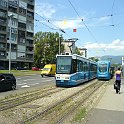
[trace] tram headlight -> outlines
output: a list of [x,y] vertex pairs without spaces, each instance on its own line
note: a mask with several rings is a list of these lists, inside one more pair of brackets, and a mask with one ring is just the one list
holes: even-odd
[[55,77],[58,79],[60,79],[60,77]]
[[69,80],[69,77],[65,77],[65,79]]

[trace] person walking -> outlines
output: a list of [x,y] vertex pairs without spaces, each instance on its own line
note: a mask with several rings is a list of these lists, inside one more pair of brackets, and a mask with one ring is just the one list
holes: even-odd
[[123,77],[124,75],[124,66],[122,66],[122,70],[121,71]]
[[119,93],[120,95],[121,82],[121,69],[119,67],[115,73],[116,80],[115,83],[117,85],[116,89],[116,93]]

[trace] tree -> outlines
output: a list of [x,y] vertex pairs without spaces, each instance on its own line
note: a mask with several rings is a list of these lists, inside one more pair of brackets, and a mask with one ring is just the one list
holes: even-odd
[[98,60],[99,62],[99,59],[95,57],[89,57],[89,59],[90,59],[97,62]]
[[[60,36],[58,32],[54,33],[50,32],[37,32],[34,37],[35,44],[34,59],[34,65],[38,67],[42,66],[42,67],[46,64],[51,63],[51,64],[56,62],[56,54],[60,53],[59,52],[59,39],[60,41],[59,37],[60,39],[59,35]],[[64,50],[64,45],[61,44],[61,54]],[[61,37],[61,42],[63,41],[63,37]]]
[[77,46],[75,49],[75,53],[79,55],[81,55],[80,51],[79,50]]

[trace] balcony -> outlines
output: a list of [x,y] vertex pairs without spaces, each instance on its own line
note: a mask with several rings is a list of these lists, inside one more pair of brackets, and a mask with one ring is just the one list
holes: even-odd
[[27,36],[26,39],[33,40],[33,37],[31,36]]
[[25,44],[25,39],[23,38],[18,37],[18,43],[21,44]]
[[6,48],[4,47],[0,47],[0,51],[6,51]]
[[0,30],[0,34],[7,34],[6,30]]
[[32,16],[27,15],[27,20],[33,21],[34,19],[34,17]]
[[34,60],[34,58],[32,57],[26,57],[26,61],[31,62],[35,61]]
[[27,11],[27,19],[30,20],[34,20],[34,12]]
[[4,55],[0,55],[0,59],[6,59],[6,56]]
[[34,5],[34,0],[27,0],[27,4],[28,3],[32,5]]
[[26,43],[26,46],[33,47],[35,45],[31,43]]
[[26,53],[29,54],[34,54],[34,50],[30,51],[32,50],[26,50]]
[[2,38],[0,38],[0,42],[5,43],[7,42],[7,40]]
[[0,12],[0,18],[7,18],[7,13],[5,12]]
[[0,19],[0,25],[3,26],[7,26],[7,24],[6,20],[2,19]]
[[8,4],[8,6],[15,8],[19,7],[18,6],[18,4],[13,1],[9,1]]
[[6,34],[0,34],[0,42],[6,43],[7,42],[6,38]]
[[26,24],[24,23],[18,22],[18,29],[21,30],[26,31]]
[[0,8],[3,10],[7,10],[7,6],[0,5]]
[[27,4],[27,10],[34,13],[34,5]]
[[18,60],[24,61],[25,59],[25,57],[17,57]]

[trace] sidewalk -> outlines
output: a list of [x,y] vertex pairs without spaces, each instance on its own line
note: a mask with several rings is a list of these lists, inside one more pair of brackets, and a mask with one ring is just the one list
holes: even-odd
[[92,110],[86,119],[86,123],[84,124],[124,124],[124,79],[122,79],[121,93],[120,94],[116,94],[114,89],[113,88],[113,84],[111,84],[108,86],[106,91],[102,98],[96,107],[92,109]]

